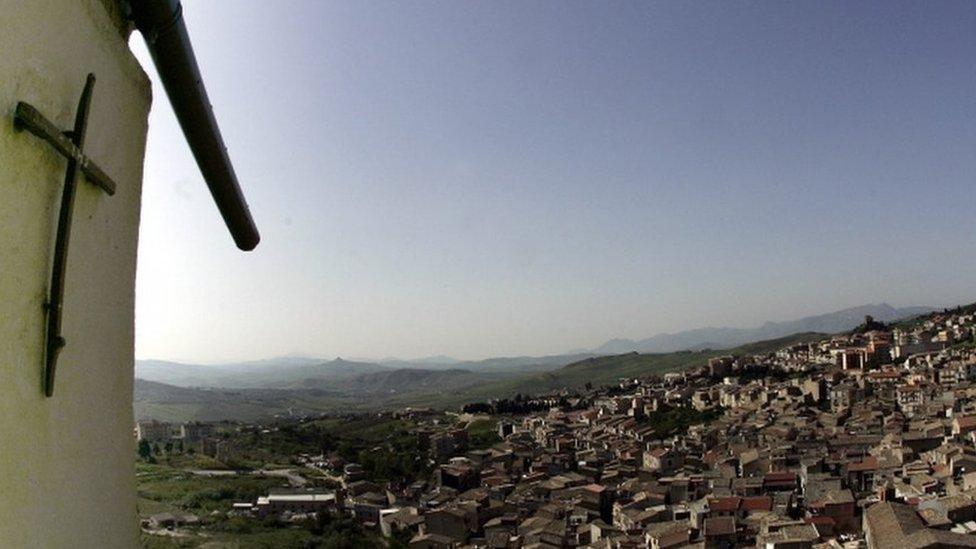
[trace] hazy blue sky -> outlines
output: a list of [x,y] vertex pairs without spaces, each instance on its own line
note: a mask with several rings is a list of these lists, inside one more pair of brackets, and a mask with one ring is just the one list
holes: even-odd
[[[236,250],[193,162],[160,86],[156,85],[146,165],[137,295],[137,356],[202,361],[260,358],[286,354],[412,357],[444,353],[464,358],[560,352],[618,338],[710,325],[750,326],[872,302],[942,305],[976,301],[976,100],[976,2],[425,2],[184,1],[184,13],[225,139],[263,238],[255,253]],[[132,44],[155,80],[138,34]]]

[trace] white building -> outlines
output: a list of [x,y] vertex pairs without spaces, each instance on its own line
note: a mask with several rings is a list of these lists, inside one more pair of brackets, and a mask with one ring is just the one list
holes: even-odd
[[133,429],[134,298],[144,152],[152,93],[148,77],[127,46],[133,24],[124,17],[130,7],[153,40],[149,47],[158,58],[166,58],[160,78],[169,83],[174,110],[189,123],[183,126],[208,182],[240,248],[253,249],[258,240],[210,110],[175,0],[145,0],[131,3],[118,0],[0,2],[3,23],[0,38],[0,218],[0,410],[0,546],[9,547],[131,548],[138,546]]

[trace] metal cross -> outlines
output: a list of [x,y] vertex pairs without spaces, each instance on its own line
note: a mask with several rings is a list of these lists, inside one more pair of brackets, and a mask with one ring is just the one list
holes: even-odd
[[41,114],[37,109],[25,102],[18,102],[14,116],[14,127],[19,130],[25,129],[49,143],[54,149],[68,160],[60,208],[48,300],[45,304],[47,319],[45,346],[45,361],[44,390],[47,397],[52,396],[58,355],[66,342],[61,333],[61,320],[63,304],[66,263],[78,171],[82,172],[88,180],[110,195],[115,193],[116,183],[83,153],[83,149],[93,86],[95,82],[95,76],[89,73],[80,99],[72,130],[63,132]]

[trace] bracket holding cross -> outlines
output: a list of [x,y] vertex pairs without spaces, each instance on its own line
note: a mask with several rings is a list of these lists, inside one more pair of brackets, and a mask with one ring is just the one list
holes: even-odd
[[44,391],[46,396],[52,396],[58,355],[66,342],[61,332],[66,263],[70,236],[74,201],[78,172],[83,173],[88,181],[98,186],[110,196],[114,194],[117,186],[83,151],[92,93],[95,80],[94,74],[88,74],[76,113],[73,129],[69,131],[61,131],[35,108],[28,103],[18,102],[14,116],[14,127],[19,130],[26,130],[47,142],[68,161],[60,207],[48,300],[45,304],[47,319],[45,349]]

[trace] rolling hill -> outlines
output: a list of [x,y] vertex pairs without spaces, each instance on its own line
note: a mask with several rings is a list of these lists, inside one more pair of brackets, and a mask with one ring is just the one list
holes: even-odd
[[[152,360],[136,361],[136,378],[185,387],[231,388],[316,388],[360,392],[383,393],[385,389],[367,390],[371,386],[385,387],[382,375],[357,381],[359,375],[398,372],[388,377],[404,382],[400,387],[386,387],[392,393],[405,393],[415,389],[424,390],[424,379],[429,379],[432,386],[443,381],[449,389],[499,381],[495,376],[512,377],[552,372],[566,365],[595,357],[631,353],[671,353],[684,350],[729,349],[753,341],[764,341],[804,332],[837,333],[847,331],[859,325],[867,314],[884,323],[931,311],[926,307],[895,308],[886,304],[855,307],[787,322],[768,322],[758,328],[702,328],[670,334],[660,334],[641,340],[617,339],[609,341],[594,350],[559,355],[503,357],[472,361],[464,361],[445,356],[433,356],[409,361],[389,358],[378,361],[336,359],[331,361],[311,358],[282,358],[207,366]],[[438,382],[430,371],[456,371],[468,372],[447,374]],[[410,374],[402,370],[410,370],[418,373]]]
[[596,386],[614,383],[623,378],[657,375],[705,365],[709,358],[726,354],[761,354],[771,352],[796,343],[818,341],[825,338],[828,334],[805,332],[770,340],[750,343],[735,348],[724,350],[681,351],[669,353],[629,353],[589,358],[569,364],[556,370],[475,386],[468,390],[439,396],[436,402],[442,405],[456,405],[482,399],[509,397],[518,393],[527,394],[538,394],[568,388],[579,388],[589,382]]
[[380,364],[344,360],[340,358],[330,361],[311,359],[289,359],[285,358],[260,361],[217,365],[196,365],[154,360],[144,360],[136,361],[135,376],[141,379],[185,387],[238,388],[259,388],[288,387],[304,380],[337,380],[391,369]]
[[211,421],[232,420],[245,421],[330,412],[355,412],[379,409],[377,402],[362,397],[319,389],[227,389],[189,388],[136,379],[134,387],[134,414],[137,420],[154,419],[165,421]]
[[537,394],[567,388],[580,388],[588,382],[598,385],[613,383],[622,378],[660,374],[705,365],[709,358],[725,353],[754,354],[769,352],[795,343],[822,339],[826,334],[802,333],[767,341],[751,343],[731,350],[710,350],[647,354],[631,353],[600,357],[588,357],[549,371],[521,374],[507,372],[485,373],[460,370],[389,369],[330,380],[311,378],[289,388],[206,389],[177,387],[138,379],[135,390],[135,407],[137,419],[153,418],[174,421],[192,419],[205,420],[236,419],[245,421],[282,415],[342,411],[362,411],[411,406],[451,407],[483,399],[509,397],[518,393]]
[[320,388],[351,395],[387,395],[408,394],[420,392],[451,391],[495,380],[505,376],[501,374],[488,374],[459,369],[436,370],[403,368],[364,374],[333,381],[317,379],[303,380],[299,386],[303,388]]
[[165,421],[185,421],[189,420],[212,421],[227,419],[235,419],[243,421],[251,421],[287,412],[287,400],[289,395],[285,393],[262,391],[258,394],[242,391],[199,389],[180,387],[136,378],[134,389],[134,412],[137,420],[154,419]]
[[[425,363],[385,359],[383,364],[361,361],[290,358],[212,366],[201,366],[159,361],[137,361],[134,401],[136,417],[177,421],[190,419],[205,420],[235,419],[247,421],[284,415],[342,411],[364,411],[409,406],[451,407],[474,401],[581,387],[587,383],[606,385],[624,378],[660,374],[705,365],[709,358],[722,354],[762,354],[799,342],[819,340],[830,334],[849,330],[863,322],[865,314],[886,322],[924,313],[928,308],[894,308],[884,304],[864,306],[784,323],[768,323],[756,329],[706,328],[673,334],[664,334],[640,341],[618,340],[600,347],[601,355],[587,352],[554,356],[497,358],[478,361],[458,361],[445,357],[432,357]],[[643,349],[686,344],[686,348],[665,352],[633,351],[631,347]],[[751,334],[775,334],[771,337],[748,339]],[[780,332],[794,328],[805,328],[785,335]],[[624,347],[625,352],[610,352]]]

